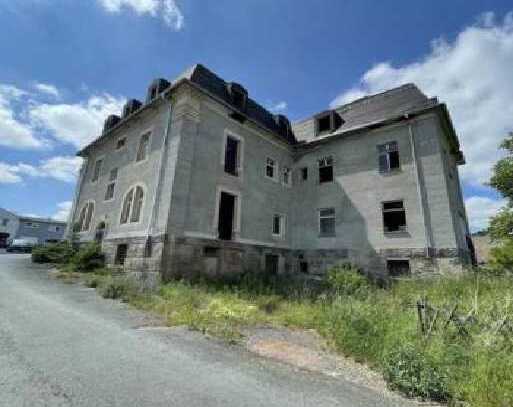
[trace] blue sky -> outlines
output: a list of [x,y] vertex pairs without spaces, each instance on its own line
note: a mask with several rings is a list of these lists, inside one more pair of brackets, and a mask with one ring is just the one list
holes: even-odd
[[430,96],[437,96],[448,103],[469,164],[461,171],[469,217],[474,229],[480,229],[504,202],[483,184],[489,176],[491,165],[499,156],[495,148],[507,132],[513,130],[513,82],[510,75],[513,62],[513,6],[507,1],[381,1],[217,0],[0,0],[0,52],[3,58],[0,68],[0,206],[25,214],[65,217],[73,196],[74,178],[80,161],[73,155],[78,148],[97,136],[105,115],[118,111],[126,97],[143,98],[147,86],[154,77],[173,78],[190,65],[201,62],[225,78],[243,83],[254,98],[269,108],[286,114],[296,120],[335,105],[406,82],[415,82]]

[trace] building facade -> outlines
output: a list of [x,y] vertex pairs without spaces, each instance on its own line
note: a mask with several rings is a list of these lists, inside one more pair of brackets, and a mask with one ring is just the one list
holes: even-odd
[[239,84],[225,81],[201,65],[195,65],[171,83],[161,78],[151,84],[144,104],[136,100],[128,101],[121,116],[109,116],[101,136],[78,153],[85,159],[79,178],[69,226],[82,241],[100,240],[109,263],[121,265],[128,271],[159,274],[165,279],[203,275],[211,276],[250,272],[322,274],[333,265],[343,262],[355,263],[369,273],[382,276],[402,274],[453,271],[472,261],[472,247],[457,169],[464,161],[447,108],[435,98],[428,98],[412,84],[358,100],[293,124],[283,115],[273,115],[249,97],[247,91]]
[[37,238],[39,244],[55,242],[63,240],[66,227],[66,222],[57,221],[52,219],[41,218],[21,216],[7,210],[0,208],[0,248],[6,247],[13,239],[20,238]]

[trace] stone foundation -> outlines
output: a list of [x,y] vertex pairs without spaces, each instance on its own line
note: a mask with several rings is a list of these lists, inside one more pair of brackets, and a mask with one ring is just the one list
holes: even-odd
[[[167,280],[184,278],[192,280],[201,276],[213,279],[222,277],[226,279],[235,278],[242,273],[251,272],[262,273],[266,272],[266,255],[276,255],[278,260],[277,273],[304,273],[310,275],[323,276],[330,268],[342,263],[350,263],[360,266],[367,274],[380,278],[388,277],[387,260],[408,260],[411,274],[421,276],[458,272],[462,271],[470,262],[470,253],[456,249],[432,249],[428,250],[416,248],[384,249],[374,252],[361,252],[345,249],[296,250],[230,241],[183,237],[171,239],[164,245],[163,235],[151,238],[151,254],[148,250],[148,242],[146,237],[111,239],[105,239],[102,245],[107,264],[129,274],[145,285],[154,286],[160,279]],[[124,265],[116,266],[116,251],[119,244],[128,244],[127,256]]]

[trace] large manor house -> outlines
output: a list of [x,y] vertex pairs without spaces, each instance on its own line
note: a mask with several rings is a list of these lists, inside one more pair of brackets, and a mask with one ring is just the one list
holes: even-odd
[[238,83],[225,81],[202,65],[195,65],[171,82],[158,78],[149,87],[145,101],[129,100],[120,114],[107,117],[101,136],[77,153],[85,159],[77,185],[68,231],[82,241],[100,241],[108,263],[130,272],[147,273],[164,279],[248,272],[321,274],[334,265],[346,262],[354,263],[370,274],[389,276],[458,270],[473,260],[473,248],[459,182],[458,166],[465,162],[446,104],[425,96],[414,84],[408,84],[328,110],[292,124],[285,115],[271,113],[251,98],[247,90]]

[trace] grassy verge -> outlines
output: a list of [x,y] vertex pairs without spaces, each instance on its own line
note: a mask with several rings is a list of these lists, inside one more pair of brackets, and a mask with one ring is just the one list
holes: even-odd
[[[327,339],[335,349],[382,372],[390,386],[408,395],[455,404],[463,400],[468,406],[483,407],[513,406],[513,278],[506,276],[472,273],[426,280],[401,280],[385,290],[373,285],[352,270],[339,270],[331,274],[324,289],[310,291],[281,280],[272,284],[255,281],[245,281],[229,285],[177,282],[162,285],[156,293],[142,293],[127,281],[104,272],[87,274],[86,281],[88,286],[97,288],[104,297],[122,299],[141,309],[161,314],[170,326],[182,325],[235,342],[240,339],[242,327],[269,325],[270,326],[314,329]],[[419,300],[430,305],[434,309],[422,333],[417,304]]]

